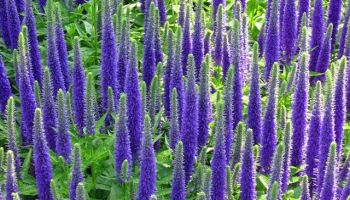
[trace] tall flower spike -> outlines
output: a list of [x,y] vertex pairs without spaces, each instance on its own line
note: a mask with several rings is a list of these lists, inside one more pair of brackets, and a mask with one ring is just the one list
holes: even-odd
[[[241,50],[240,50],[242,43],[241,45],[240,34],[241,34],[239,25],[240,25],[238,20],[234,18],[233,23],[233,29],[231,33],[231,61],[232,59],[231,64],[235,67],[233,68],[238,69],[238,72],[241,72],[242,68],[241,69],[240,54]],[[239,75],[242,76],[242,74]]]
[[71,200],[77,200],[76,197],[76,191],[79,183],[82,182],[83,182],[83,175],[81,167],[81,150],[79,144],[75,144],[74,146],[72,158],[72,167],[70,184],[69,189],[69,196]]
[[350,195],[350,174],[349,172],[346,179],[346,184],[342,191],[341,190],[340,200],[347,200]]
[[11,46],[11,41],[7,25],[8,23],[6,7],[6,0],[1,0],[0,3],[0,33],[3,41],[7,48],[10,48]]
[[174,64],[173,68],[171,71],[171,78],[170,85],[169,89],[171,90],[174,88],[176,88],[178,96],[178,100],[179,110],[178,109],[180,128],[181,126],[182,115],[183,107],[184,95],[184,91],[182,79],[183,73],[181,65],[181,43],[182,33],[181,28],[179,28],[176,33],[176,38]]
[[265,31],[266,33],[265,29],[266,25],[265,24],[267,23],[264,23],[260,30],[257,41],[259,45],[260,49],[259,47],[259,57],[262,57],[264,53],[265,41]]
[[233,126],[232,121],[233,123],[232,100],[232,92],[233,86],[232,88],[233,78],[233,67],[230,67],[226,78],[224,89],[224,105],[225,129],[224,127],[225,131],[224,133],[225,137],[225,142],[226,158],[227,164],[229,163],[231,156],[231,147],[233,140]]
[[144,44],[143,42],[144,47],[143,68],[143,79],[146,83],[147,87],[147,90],[149,90],[151,83],[152,80],[155,73],[156,68],[155,51],[155,39],[154,41],[155,35],[155,7],[153,3],[152,3],[149,9],[148,14],[147,20],[145,26],[147,27],[146,31],[144,35]]
[[306,15],[306,20],[308,20],[307,18],[309,18],[310,0],[300,0],[299,3],[298,15],[296,16],[298,16],[297,27],[298,32],[297,33],[299,34],[302,27],[303,27],[302,23],[303,19],[302,19],[304,14]]
[[74,121],[78,129],[78,132],[81,137],[83,134],[84,122],[85,100],[85,82],[86,78],[85,77],[85,73],[83,68],[83,64],[81,58],[79,39],[80,38],[76,37],[74,39],[74,55],[72,77],[72,99],[74,114]]
[[303,176],[302,178],[302,182],[301,187],[302,187],[301,200],[311,200],[309,189],[308,178],[307,176]]
[[212,33],[208,32],[205,34],[204,43],[203,41],[204,45],[204,55],[210,54],[211,52],[210,53],[211,49],[211,34]]
[[337,159],[336,144],[337,143],[333,142],[330,144],[329,151],[327,161],[327,165],[325,171],[324,180],[322,185],[322,189],[320,193],[320,200],[324,200],[335,199],[336,197],[336,187],[337,165]]
[[328,82],[327,80],[325,87],[326,94],[325,95],[325,104],[323,118],[321,127],[320,136],[319,145],[318,169],[318,174],[317,181],[318,191],[320,194],[322,185],[324,178],[324,173],[323,173],[326,167],[327,156],[329,151],[330,144],[335,140],[334,131],[334,112],[333,91],[332,76],[330,71],[326,72]]
[[174,68],[174,56],[175,58],[174,51],[174,43],[173,34],[172,30],[169,30],[166,40],[167,40],[167,59],[166,66],[163,79],[164,89],[164,97],[163,102],[164,106],[165,114],[169,119],[170,116],[170,109],[171,90],[170,85],[172,69]]
[[52,178],[52,167],[51,162],[45,137],[45,133],[43,127],[43,119],[41,109],[36,108],[35,112],[34,125],[33,129],[34,153],[34,163],[36,178],[36,182],[38,190],[38,195],[40,199],[53,200],[53,198],[50,187],[50,182]]
[[46,141],[48,142],[48,146],[51,150],[56,151],[56,136],[57,134],[55,128],[56,130],[57,124],[57,117],[56,106],[54,101],[54,97],[52,94],[51,76],[48,68],[45,68],[44,71],[43,83],[42,92],[42,99],[43,97],[42,108],[43,117],[45,120],[43,121],[44,131],[45,129]]
[[155,15],[154,32],[154,48],[155,58],[156,64],[158,64],[163,61],[163,55],[161,43],[160,32],[160,20],[159,11],[157,8],[155,11]]
[[271,0],[271,13],[268,20],[266,35],[265,50],[265,81],[269,80],[269,78],[270,72],[272,67],[273,69],[274,62],[278,62],[279,58],[280,51],[279,30],[278,18],[279,18],[278,4],[278,0]]
[[342,182],[347,178],[350,167],[350,153],[349,153],[346,158],[346,159],[343,164],[340,170],[339,170],[340,172],[338,178],[338,182],[342,183]]
[[169,138],[169,143],[171,148],[174,149],[175,149],[176,145],[177,144],[180,137],[179,125],[178,112],[178,105],[177,96],[177,92],[175,88],[173,88],[171,102],[171,114],[170,119]]
[[296,4],[295,0],[286,0],[286,3],[284,8],[283,25],[283,30],[281,34],[282,35],[281,39],[282,39],[281,43],[283,43],[284,55],[285,58],[287,63],[289,64],[293,58],[296,50],[297,34],[297,27]]
[[86,128],[86,134],[89,135],[94,135],[95,133],[95,120],[96,116],[95,109],[96,103],[95,94],[94,86],[95,88],[94,80],[93,76],[91,72],[89,72],[87,78],[86,84],[85,99],[85,117],[84,117]]
[[243,95],[242,88],[243,84],[242,77],[242,70],[241,65],[237,63],[233,63],[234,65],[233,83],[232,102],[233,122],[232,126],[234,130],[235,129],[239,121],[241,121],[243,117],[243,101],[242,97]]
[[305,158],[306,165],[305,172],[308,177],[309,177],[310,185],[310,194],[313,194],[314,189],[316,188],[316,184],[315,181],[317,177],[317,162],[319,154],[319,150],[320,136],[322,120],[321,118],[322,114],[322,105],[323,105],[322,101],[323,97],[322,92],[322,85],[320,81],[319,80],[316,84],[315,92],[314,93],[312,109],[310,123],[309,121],[308,139]]
[[142,118],[144,122],[144,118],[147,112],[147,87],[145,82],[143,81],[142,80],[140,84],[140,88],[142,103]]
[[342,151],[344,125],[346,112],[345,114],[346,107],[345,109],[345,105],[346,101],[345,91],[346,83],[345,81],[347,77],[347,60],[345,56],[341,58],[340,63],[338,70],[338,72],[337,79],[335,83],[334,94],[334,102],[336,102],[334,105],[334,118],[335,138],[337,145],[337,154],[339,159],[340,159]]
[[229,68],[231,63],[231,59],[229,43],[228,37],[229,37],[226,33],[223,37],[223,53],[222,64],[223,76],[225,79],[227,72],[227,71]]
[[198,99],[198,146],[201,147],[206,145],[208,138],[208,134],[209,130],[208,126],[211,120],[210,117],[211,108],[210,95],[209,86],[210,88],[209,79],[209,68],[210,66],[209,55],[206,55],[205,60],[202,64],[200,74],[199,92],[197,93],[199,94]]
[[61,64],[60,62],[58,50],[56,42],[56,38],[54,20],[54,4],[53,0],[48,0],[47,6],[46,7],[47,29],[47,64],[50,70],[51,74],[53,89],[53,95],[56,96],[58,90],[61,89],[65,90],[65,87],[63,73],[61,69]]
[[292,115],[292,127],[293,125],[292,143],[291,164],[294,166],[300,166],[303,161],[303,149],[305,141],[305,137],[307,126],[307,116],[308,104],[309,82],[308,80],[309,76],[308,65],[307,60],[308,62],[308,57],[307,53],[303,53],[299,61],[298,66],[299,70],[298,74],[299,76],[297,79],[296,88],[293,96]]
[[66,42],[64,38],[65,37],[62,25],[61,19],[61,15],[59,6],[56,6],[54,11],[55,17],[55,37],[58,54],[59,62],[60,60],[60,66],[62,73],[64,81],[65,89],[68,90],[70,85],[70,80],[69,67],[68,60],[67,47]]
[[142,128],[142,124],[143,116],[139,114],[142,113],[142,102],[139,85],[138,78],[138,70],[137,57],[136,53],[137,51],[136,44],[132,42],[128,67],[126,80],[125,91],[127,99],[127,124],[129,132],[130,138],[130,145],[133,161],[139,160],[140,148],[141,148]]
[[[313,49],[310,54],[310,61],[309,68],[310,66],[310,71],[316,72],[317,68],[317,62],[322,43],[323,35],[324,35],[323,8],[323,1],[321,0],[315,0],[314,3],[314,9],[312,19],[312,34],[310,44],[310,48]],[[311,78],[312,81],[315,78]]]
[[188,60],[188,70],[186,92],[184,104],[183,109],[182,121],[181,130],[181,135],[184,148],[184,166],[186,177],[186,184],[190,179],[195,161],[195,157],[197,153],[198,135],[198,107],[195,77],[194,59],[192,54],[190,54]]
[[231,152],[232,152],[231,165],[233,167],[241,161],[242,147],[243,139],[243,135],[245,130],[244,123],[242,122],[240,122],[235,129],[235,134],[234,141],[232,146],[232,150],[230,150],[230,152],[225,152],[228,154]]
[[217,117],[215,127],[215,144],[212,161],[211,162],[212,175],[211,180],[211,199],[223,200],[225,199],[226,183],[226,159],[225,150],[224,127],[224,106],[223,102],[219,101],[217,107],[217,111],[216,115]]
[[30,58],[33,74],[34,79],[38,81],[40,86],[42,86],[42,66],[40,60],[41,59],[39,47],[38,43],[36,27],[35,24],[36,24],[35,19],[33,12],[32,5],[32,1],[30,0],[26,0],[25,15],[24,22],[28,29],[28,45],[30,56]]
[[289,182],[290,172],[291,154],[292,147],[291,146],[291,142],[292,126],[290,122],[287,122],[285,132],[284,130],[284,135],[283,142],[285,147],[285,151],[283,157],[284,160],[283,165],[283,171],[281,183],[281,187],[282,193],[285,193],[287,191]]
[[[276,181],[278,184],[279,185],[281,185],[281,182],[283,170],[283,166],[284,160],[283,156],[285,152],[285,148],[284,144],[279,144],[276,149],[275,153],[274,154],[273,163],[271,173],[270,181],[268,189],[268,194],[267,199],[269,199],[272,197],[268,195],[270,194],[272,189],[273,189],[273,185]],[[282,187],[279,187],[278,192],[277,191],[279,199],[281,199],[281,193],[282,195],[281,188]]]
[[240,197],[241,199],[250,200],[254,200],[256,197],[256,193],[255,189],[256,185],[255,178],[255,163],[253,153],[253,139],[254,141],[252,130],[248,129],[246,137],[245,142],[242,159],[241,161],[242,165],[241,167],[242,167],[240,174],[240,186],[241,184],[240,193]]
[[242,79],[242,84],[245,84],[246,79],[250,76],[250,58],[249,53],[250,55],[249,48],[249,43],[248,22],[248,18],[246,13],[242,13],[242,18],[240,22],[241,35],[240,38],[242,46],[240,49],[241,53],[240,54],[241,65]]
[[188,5],[187,4],[185,19],[183,27],[183,32],[181,46],[182,46],[181,51],[181,62],[183,70],[184,75],[188,74],[187,73],[188,58],[190,53],[192,52],[192,46],[190,30],[191,30],[191,10],[192,8]]
[[185,200],[186,198],[186,194],[185,175],[183,165],[183,145],[181,141],[179,141],[176,146],[176,147],[173,164],[174,165],[173,178],[172,186],[171,199],[174,200]]
[[27,145],[32,144],[32,133],[34,114],[35,109],[36,105],[35,98],[33,90],[31,86],[28,70],[27,60],[26,55],[26,47],[24,41],[24,37],[22,33],[20,33],[19,38],[19,60],[18,64],[19,76],[19,91],[21,106],[21,110],[27,112],[22,112],[21,123],[22,145]]
[[7,153],[6,160],[7,160],[6,165],[6,176],[5,180],[6,196],[6,200],[13,200],[12,196],[9,194],[15,193],[19,191],[18,188],[16,174],[15,163],[15,159],[12,151],[10,149]]
[[138,189],[137,198],[139,200],[148,200],[151,195],[155,193],[156,189],[156,161],[152,140],[151,126],[150,117],[147,115],[145,116],[144,125],[143,139],[140,160],[140,170],[139,185]]
[[18,11],[16,5],[16,1],[14,0],[5,0],[6,2],[7,26],[10,39],[11,43],[11,49],[13,50],[17,48],[18,46],[18,37],[21,30],[21,20],[20,20]]
[[[324,36],[322,45],[320,50],[316,67],[318,73],[325,73],[327,70],[330,63],[331,55],[331,37],[333,26],[331,23],[328,27],[326,34]],[[319,80],[321,80],[321,82],[324,82],[325,78],[325,75],[321,75],[316,78]]]
[[185,14],[186,4],[185,2],[187,1],[183,0],[180,0],[179,5],[180,3],[179,13],[178,22],[181,27],[183,26],[185,19]]
[[22,26],[21,34],[22,33],[24,37],[24,43],[26,48],[25,49],[26,59],[28,71],[30,82],[31,85],[34,90],[34,79],[32,69],[31,59],[29,50],[28,45],[29,47],[28,38],[28,31],[26,26],[24,26],[26,25]]
[[117,68],[116,70],[117,74],[118,86],[117,91],[122,92],[124,92],[125,88],[126,72],[128,68],[128,57],[129,53],[127,48],[128,42],[128,35],[127,37],[128,31],[127,32],[128,27],[127,26],[129,25],[127,21],[124,19],[123,18],[121,25],[120,45],[118,48],[118,54],[117,58],[118,58],[117,64]]
[[166,5],[165,0],[157,0],[159,13],[159,21],[161,26],[164,26],[166,22],[167,18],[166,11],[167,11],[166,9]]
[[[348,41],[347,36],[349,31],[348,30],[350,15],[350,5],[349,0],[347,5],[348,5],[346,9],[346,13],[344,17],[344,22],[341,35],[340,38],[339,50],[338,55],[338,59],[339,59],[344,55],[345,51],[344,52],[347,40],[346,42],[347,39]],[[348,56],[347,54],[346,56]]]
[[56,100],[57,116],[57,130],[56,147],[56,151],[57,155],[62,156],[64,159],[66,163],[70,162],[71,152],[71,141],[69,131],[69,124],[67,114],[67,108],[65,96],[63,92],[64,91],[60,89],[57,94]]
[[261,151],[260,162],[263,170],[266,174],[270,171],[270,167],[272,162],[272,157],[275,150],[277,130],[276,123],[276,103],[278,96],[277,92],[278,90],[278,83],[279,67],[277,63],[275,63],[271,72],[271,80],[269,81],[268,98],[267,105],[262,126],[261,145]]
[[[298,47],[299,45],[299,50],[302,54],[303,52],[308,53],[309,51],[309,39],[307,26],[306,25],[302,27],[301,32],[299,36]],[[306,18],[305,12],[304,15]],[[308,59],[308,63],[309,65],[309,61]],[[310,69],[310,66],[309,67]]]
[[86,194],[85,187],[83,182],[80,182],[77,187],[76,192],[76,198],[74,199],[79,200],[87,200]]
[[0,100],[0,115],[3,114],[4,114],[6,106],[8,100],[12,94],[11,87],[8,77],[7,78],[6,68],[2,60],[2,58],[0,55],[0,93],[1,91]]
[[214,23],[216,24],[215,29],[215,34],[214,32],[215,38],[214,57],[214,63],[217,67],[218,66],[222,64],[223,52],[223,36],[224,32],[223,15],[223,6],[224,5],[220,4],[217,11],[216,21]]
[[157,115],[160,109],[160,102],[158,96],[159,98],[159,79],[157,75],[155,75],[153,79],[151,84],[151,88],[149,94],[149,114],[151,119],[151,123],[154,125],[156,118]]
[[252,68],[252,72],[250,84],[249,100],[248,107],[248,113],[247,126],[251,129],[252,129],[254,141],[254,145],[260,143],[261,138],[261,103],[260,84],[259,86],[260,79],[260,75],[258,61],[259,47],[258,43],[255,43],[253,47],[253,55]]
[[118,100],[117,98],[119,93],[117,90],[117,81],[119,81],[115,78],[117,71],[117,54],[115,34],[114,31],[111,14],[111,6],[109,0],[104,0],[103,4],[102,35],[101,59],[101,87],[102,109],[104,113],[107,109],[108,103],[108,87],[112,87],[114,94],[114,101],[117,102]]
[[21,177],[21,172],[20,174],[21,167],[21,163],[18,146],[17,147],[16,134],[16,130],[15,128],[16,124],[15,107],[14,98],[12,97],[11,96],[8,100],[7,106],[6,109],[7,118],[6,122],[7,126],[7,145],[8,149],[12,151],[14,156],[15,166],[16,173],[18,178],[20,179]]
[[201,67],[204,57],[204,44],[203,31],[202,18],[202,13],[203,1],[201,0],[197,0],[197,4],[195,15],[194,31],[192,37],[192,41],[193,47],[192,52],[194,57],[196,70],[196,74],[197,80],[199,80]]
[[331,0],[330,2],[329,0],[328,13],[328,20],[327,24],[333,24],[334,27],[332,31],[331,49],[333,50],[337,39],[338,26],[340,22],[341,15],[342,1],[340,0]]
[[117,176],[117,180],[122,183],[122,178],[121,174],[122,164],[124,160],[127,160],[129,165],[128,168],[128,175],[127,179],[129,179],[131,175],[132,165],[132,159],[130,145],[129,133],[127,125],[126,106],[126,95],[122,93],[120,97],[118,109],[118,119],[116,125],[116,130],[115,151],[115,168]]
[[212,0],[212,6],[213,6],[212,10],[213,8],[212,13],[212,18],[214,23],[213,24],[213,30],[215,30],[216,24],[215,26],[216,22],[216,19],[220,4],[221,5],[223,5],[224,7],[225,1],[226,0]]

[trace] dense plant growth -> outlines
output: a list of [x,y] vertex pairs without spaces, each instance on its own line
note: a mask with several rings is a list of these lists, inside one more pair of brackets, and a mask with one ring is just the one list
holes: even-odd
[[0,0],[0,200],[38,199],[42,200],[131,199],[143,200],[158,199],[183,200],[187,199],[210,200],[296,199],[347,200],[350,195],[350,136],[349,132],[350,94],[350,2],[311,0],[143,0],[139,1],[103,0],[67,0],[63,1],[45,0]]

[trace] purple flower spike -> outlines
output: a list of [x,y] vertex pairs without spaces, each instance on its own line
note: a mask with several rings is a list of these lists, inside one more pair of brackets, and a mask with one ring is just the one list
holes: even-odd
[[319,199],[322,200],[332,200],[336,199],[336,191],[335,189],[337,172],[337,161],[336,148],[336,144],[337,143],[333,142],[330,144],[329,151],[327,161],[327,165],[325,169],[324,180],[322,186],[322,188]]
[[131,49],[127,74],[126,80],[125,91],[127,99],[127,121],[130,138],[130,146],[132,154],[133,161],[139,160],[140,148],[141,148],[142,128],[142,124],[143,116],[139,114],[142,113],[142,103],[139,85],[138,78],[138,67],[136,54],[137,50],[136,44],[134,42],[131,46]]
[[269,174],[272,161],[272,157],[275,150],[275,146],[277,141],[276,134],[277,136],[277,130],[276,123],[277,125],[276,116],[276,106],[278,95],[277,90],[278,92],[278,83],[279,67],[277,63],[275,63],[271,71],[271,79],[269,82],[268,98],[267,105],[262,126],[261,145],[261,150],[260,163],[262,168],[262,172]]
[[202,0],[198,0],[197,3],[196,13],[195,16],[196,16],[194,26],[194,31],[192,37],[192,41],[193,47],[192,52],[194,57],[196,70],[196,76],[197,80],[199,80],[201,67],[204,57],[204,40],[203,35],[202,18],[202,8],[203,4]]
[[[314,3],[314,9],[312,19],[312,34],[310,43],[310,47],[312,50],[310,54],[310,60],[309,67],[310,71],[315,72],[316,72],[317,68],[317,62],[322,43],[323,36],[324,32],[323,11],[323,0],[315,0]],[[315,78],[311,78],[312,81]]]
[[132,165],[132,159],[130,145],[130,141],[128,132],[126,110],[126,95],[122,93],[120,97],[118,109],[118,119],[116,125],[116,130],[115,151],[115,168],[117,176],[117,181],[122,182],[124,181],[122,175],[122,165],[125,159],[126,160],[128,161],[128,170],[126,180],[130,180],[129,179],[131,175]]
[[210,117],[211,107],[209,85],[209,68],[210,66],[209,55],[207,55],[204,62],[202,63],[200,75],[199,93],[198,100],[198,146],[201,147],[205,146],[207,142],[208,138],[209,127],[208,126],[211,120]]
[[67,115],[67,107],[66,103],[65,96],[62,90],[60,89],[57,94],[56,100],[57,116],[57,128],[56,147],[56,151],[57,155],[62,156],[67,164],[70,162],[71,152],[71,141],[69,133],[69,127]]
[[147,113],[146,117],[145,115],[144,125],[143,140],[142,144],[140,160],[140,173],[138,191],[136,200],[149,200],[150,196],[156,192],[156,160],[152,142],[151,123],[150,118]]
[[102,108],[103,112],[106,112],[108,108],[108,87],[112,88],[114,95],[114,101],[117,102],[118,100],[117,98],[119,93],[117,90],[117,81],[119,81],[115,78],[117,71],[117,54],[115,34],[113,26],[110,1],[106,0],[103,3],[102,36],[101,59],[101,86]]
[[346,84],[345,80],[347,76],[347,62],[346,57],[342,57],[339,67],[338,72],[337,79],[335,83],[334,94],[334,106],[334,118],[335,138],[337,145],[337,153],[338,159],[340,159],[342,151],[344,129],[345,117],[346,113],[345,112],[345,105],[346,101],[345,90]]
[[173,174],[173,178],[171,196],[171,200],[185,200],[186,198],[186,191],[185,178],[185,174],[183,164],[183,145],[181,141],[180,140],[178,144],[177,142],[174,158],[175,156],[173,163],[174,169]]
[[34,157],[34,162],[36,178],[36,182],[38,190],[39,199],[53,200],[53,198],[50,187],[50,182],[53,177],[52,172],[52,167],[46,140],[45,137],[45,133],[43,129],[43,119],[41,109],[37,108],[35,112],[34,125],[33,129]]
[[[62,73],[63,76],[65,89],[68,90],[70,85],[70,78],[68,60],[67,46],[64,37],[65,37],[62,25],[61,19],[61,15],[60,10],[58,6],[56,6],[54,11],[55,17],[55,37],[58,54],[58,57],[60,62],[60,66]],[[64,88],[61,89],[64,90]]]
[[217,115],[215,130],[215,144],[213,156],[211,163],[212,174],[211,181],[211,199],[214,200],[224,200],[225,198],[226,184],[226,155],[225,150],[224,127],[224,106],[223,102],[219,102],[218,101],[216,117]]
[[63,74],[61,68],[61,64],[59,58],[58,50],[56,42],[54,19],[54,8],[55,10],[54,4],[52,0],[48,0],[48,5],[46,6],[47,24],[47,64],[50,70],[51,74],[53,90],[53,95],[56,96],[58,90],[61,89],[65,90],[65,87]]
[[174,41],[173,34],[172,30],[169,30],[167,37],[167,59],[166,66],[164,74],[163,83],[164,81],[164,95],[163,100],[165,114],[169,119],[170,115],[170,108],[171,90],[170,85],[172,69],[174,68],[174,56],[175,58],[174,49]]
[[45,68],[44,71],[43,83],[42,92],[42,111],[44,120],[43,123],[44,128],[47,142],[48,142],[48,146],[51,150],[56,151],[56,136],[57,134],[55,128],[56,130],[57,124],[57,116],[56,107],[52,93],[52,91],[51,76],[48,68]]
[[4,114],[6,106],[8,100],[12,95],[11,86],[8,77],[7,78],[6,68],[2,60],[1,54],[0,56],[0,94],[1,92],[0,99],[0,115],[3,114]]
[[24,22],[28,29],[28,40],[29,48],[30,58],[33,74],[34,79],[38,81],[40,86],[42,86],[42,66],[40,60],[41,59],[39,47],[38,43],[36,27],[35,24],[36,24],[32,6],[32,0],[26,0],[25,15]]
[[283,47],[285,60],[287,64],[289,64],[293,58],[296,50],[297,34],[297,21],[295,0],[286,0],[286,3],[284,8],[283,25],[283,30],[281,34],[282,35],[281,39],[282,41],[281,42]]
[[331,49],[333,50],[335,44],[338,30],[338,26],[340,21],[341,16],[342,0],[330,0],[329,3],[328,17],[328,21],[327,23],[328,25],[333,24],[333,28],[334,27],[332,31]]
[[266,34],[265,49],[265,80],[268,82],[271,69],[273,66],[274,62],[278,62],[279,60],[280,49],[279,32],[279,26],[278,21],[279,19],[278,0],[272,0],[271,8],[271,14],[268,21],[267,26]]
[[292,115],[292,123],[293,127],[292,142],[291,164],[294,166],[300,166],[303,161],[303,148],[305,141],[305,137],[307,125],[307,119],[306,115],[307,115],[308,104],[309,82],[308,80],[309,76],[308,67],[307,65],[308,57],[307,53],[303,53],[299,61],[298,66],[299,70],[298,75],[295,91],[293,96]]
[[82,171],[81,166],[81,150],[79,144],[75,144],[74,147],[72,157],[72,168],[70,184],[69,192],[69,196],[71,200],[79,200],[77,199],[76,198],[76,191],[78,187],[78,184],[84,180]]
[[147,90],[149,90],[151,85],[151,82],[154,76],[156,68],[155,47],[155,42],[154,37],[155,39],[155,33],[154,29],[155,25],[155,8],[153,2],[149,8],[147,20],[145,25],[147,28],[144,37],[144,47],[143,68],[143,79],[146,83],[147,87]]
[[255,163],[253,153],[253,140],[254,140],[252,131],[253,130],[249,129],[247,131],[247,135],[246,135],[244,148],[241,162],[240,183],[241,186],[240,191],[240,199],[245,200],[255,200],[256,198],[256,193],[255,189],[256,185],[255,176]]
[[247,125],[253,132],[254,144],[259,144],[261,140],[261,103],[260,84],[259,86],[260,79],[260,75],[258,61],[258,50],[259,48],[258,43],[255,43],[253,47],[252,73],[250,85],[249,99],[248,108],[248,114]]
[[186,7],[186,12],[185,19],[183,27],[182,41],[181,43],[182,47],[181,54],[181,62],[183,70],[183,74],[186,75],[187,73],[187,64],[189,55],[192,51],[192,46],[190,30],[191,30],[191,7],[189,6]]
[[18,37],[21,30],[21,22],[19,16],[18,10],[17,9],[15,0],[6,0],[7,23],[8,33],[10,38],[11,44],[11,49],[13,50],[17,48],[18,46]]
[[22,112],[21,127],[22,145],[26,146],[27,145],[32,144],[32,133],[34,114],[35,109],[36,105],[34,93],[33,89],[31,86],[28,69],[28,64],[26,55],[26,48],[24,40],[24,37],[22,33],[20,33],[19,38],[19,60],[18,64],[19,76],[19,91],[21,106],[21,110],[27,112]]
[[192,54],[190,54],[188,60],[188,69],[187,82],[184,102],[183,109],[182,121],[181,126],[181,136],[184,147],[184,166],[186,178],[186,183],[189,181],[192,174],[193,168],[195,161],[195,157],[197,153],[198,128],[198,107],[195,77],[194,59]]
[[6,177],[5,182],[6,196],[6,200],[14,200],[11,194],[13,193],[17,193],[19,191],[18,188],[16,174],[15,164],[15,160],[13,152],[10,149],[7,153],[6,158]]
[[324,172],[326,167],[327,157],[329,150],[330,144],[335,140],[334,129],[334,112],[333,91],[332,76],[330,71],[326,71],[327,79],[328,79],[325,86],[326,94],[324,111],[321,129],[320,136],[319,145],[318,168],[318,175],[317,180],[318,192],[320,193],[321,191],[324,178]]
[[79,135],[82,136],[83,134],[84,123],[85,101],[85,80],[86,80],[81,58],[79,39],[80,38],[76,37],[74,39],[74,61],[72,75],[72,98],[74,114],[74,119],[76,126],[77,126]]
[[308,138],[309,138],[307,143],[306,154],[306,165],[305,172],[306,174],[309,178],[310,184],[309,189],[310,187],[310,194],[313,194],[313,192],[316,188],[316,183],[315,181],[317,177],[317,162],[319,154],[320,133],[321,129],[322,121],[321,117],[322,107],[323,103],[322,102],[323,97],[322,92],[322,85],[320,81],[319,80],[316,84],[311,115],[310,124],[309,122]]
[[[331,55],[331,37],[333,26],[331,23],[328,27],[326,35],[324,37],[322,45],[320,50],[316,67],[316,71],[320,73],[325,73],[327,70],[330,63]],[[316,78],[319,80],[321,80],[321,82],[324,82],[325,78],[325,75],[321,75]]]

